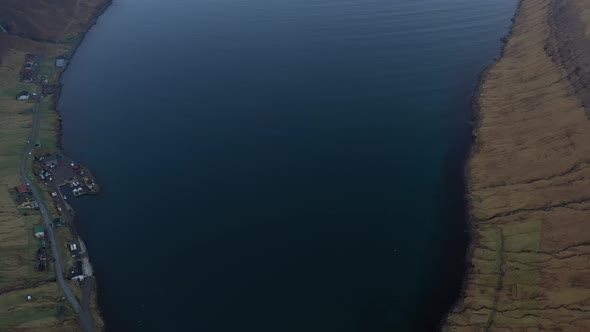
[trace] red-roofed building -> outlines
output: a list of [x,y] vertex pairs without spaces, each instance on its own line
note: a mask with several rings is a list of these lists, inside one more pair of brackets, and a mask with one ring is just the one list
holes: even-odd
[[15,187],[16,191],[18,192],[19,196],[21,196],[25,194],[30,193],[29,189],[27,188],[25,184],[19,184],[19,185]]
[[31,64],[35,63],[36,59],[37,58],[35,54],[27,54],[25,57],[25,61],[27,64]]

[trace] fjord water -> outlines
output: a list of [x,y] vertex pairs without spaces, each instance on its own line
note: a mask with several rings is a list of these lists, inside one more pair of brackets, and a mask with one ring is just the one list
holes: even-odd
[[89,249],[98,281],[100,306],[110,331],[433,331],[458,295],[465,266],[464,259],[468,238],[463,199],[463,165],[470,141],[470,98],[480,73],[500,52],[500,38],[507,33],[517,0],[166,0],[116,0],[85,37],[63,78],[65,86],[58,106],[63,118],[63,146],[66,153],[94,170],[104,193],[72,202],[78,213],[79,230]]

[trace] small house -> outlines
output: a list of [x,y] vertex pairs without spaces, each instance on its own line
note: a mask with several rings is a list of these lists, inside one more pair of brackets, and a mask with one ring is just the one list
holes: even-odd
[[37,252],[37,259],[41,261],[46,261],[47,259],[47,252],[45,248],[39,248]]
[[80,260],[76,260],[72,268],[70,275],[70,279],[82,281],[84,278],[82,263]]
[[46,261],[42,261],[38,260],[36,264],[36,270],[39,271],[45,271],[47,267],[47,263]]
[[67,61],[63,58],[56,58],[55,65],[56,67],[61,68],[65,66],[66,62]]
[[30,68],[23,68],[20,72],[20,77],[21,81],[26,82],[34,82],[34,74],[32,69]]
[[28,64],[34,64],[36,60],[36,55],[34,54],[26,54],[25,58],[25,62]]
[[16,96],[16,100],[28,100],[30,97],[29,93],[27,91],[23,91],[21,92]]
[[70,252],[72,257],[76,257],[78,255],[79,251],[76,244],[74,243],[75,244],[70,244],[69,247]]
[[16,201],[18,205],[18,208],[30,208],[30,203],[27,197],[22,196],[24,197],[18,197]]
[[23,196],[18,198],[17,199],[18,208],[23,209],[39,209],[39,205],[37,201],[34,200],[30,201],[27,197]]
[[23,196],[30,193],[30,192],[26,185],[21,183],[22,184],[17,185],[15,188],[19,196]]
[[42,225],[38,225],[34,227],[34,233],[35,237],[40,238],[44,238],[45,236],[44,229]]

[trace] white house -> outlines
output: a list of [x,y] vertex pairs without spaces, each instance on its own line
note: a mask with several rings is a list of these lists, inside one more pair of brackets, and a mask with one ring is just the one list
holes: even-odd
[[18,100],[28,100],[29,98],[30,97],[28,92],[27,91],[23,91],[17,95],[16,98]]
[[44,238],[45,236],[44,230],[43,226],[39,225],[38,225],[34,227],[34,233],[35,237],[40,238]]

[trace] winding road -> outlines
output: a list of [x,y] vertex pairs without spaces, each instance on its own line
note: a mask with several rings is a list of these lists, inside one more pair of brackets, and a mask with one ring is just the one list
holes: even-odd
[[35,105],[33,114],[32,131],[26,146],[25,152],[20,169],[20,175],[29,187],[36,201],[38,202],[44,225],[46,238],[47,238],[51,249],[51,255],[53,259],[56,276],[56,280],[63,291],[66,298],[70,303],[77,314],[78,320],[83,331],[94,332],[94,322],[92,317],[88,311],[81,306],[78,300],[67,283],[63,275],[63,269],[61,259],[58,252],[57,243],[51,223],[51,219],[50,214],[46,206],[41,192],[28,172],[28,167],[35,142],[39,120],[39,107],[42,90],[41,83],[37,82],[36,91],[38,97]]

